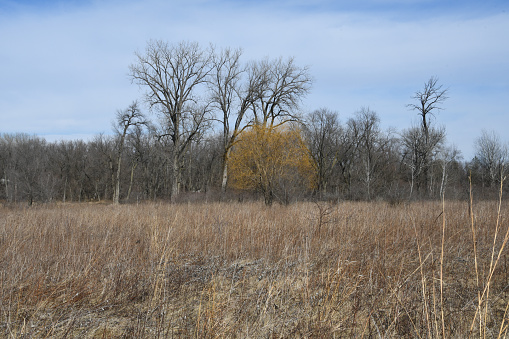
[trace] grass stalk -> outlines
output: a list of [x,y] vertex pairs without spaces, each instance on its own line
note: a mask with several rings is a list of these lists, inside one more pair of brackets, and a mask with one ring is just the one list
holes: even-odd
[[[119,205],[58,204],[21,209],[0,207],[0,337],[135,337],[139,338],[206,337],[349,337],[462,337],[506,335],[509,303],[501,305],[498,299],[505,296],[506,277],[505,266],[500,264],[509,240],[509,225],[505,215],[506,201],[476,202],[475,212],[471,193],[469,214],[465,214],[465,203],[457,201],[425,202],[391,205],[381,202],[340,202],[317,214],[313,202],[267,208],[260,203],[155,204]],[[433,217],[440,208],[442,225]]]

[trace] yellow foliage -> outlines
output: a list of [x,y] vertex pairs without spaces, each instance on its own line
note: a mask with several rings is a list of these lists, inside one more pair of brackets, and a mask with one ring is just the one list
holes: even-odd
[[313,188],[314,171],[308,150],[302,138],[300,130],[296,128],[274,127],[269,127],[261,125],[255,125],[250,129],[243,132],[240,136],[237,143],[232,150],[228,165],[230,171],[229,175],[232,180],[233,187],[240,189],[259,189],[263,192],[268,204],[267,198],[271,199],[272,194],[281,189],[290,185],[296,185],[303,189]]

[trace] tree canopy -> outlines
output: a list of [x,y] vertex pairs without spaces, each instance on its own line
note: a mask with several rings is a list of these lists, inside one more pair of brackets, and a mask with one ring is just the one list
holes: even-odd
[[266,205],[272,204],[274,198],[285,203],[289,202],[289,193],[300,187],[307,189],[311,188],[315,185],[313,164],[307,147],[298,128],[288,126],[271,127],[260,125],[254,125],[240,135],[238,142],[234,147],[231,154],[229,165],[231,172],[233,187],[240,189],[249,189],[260,190],[263,194]]

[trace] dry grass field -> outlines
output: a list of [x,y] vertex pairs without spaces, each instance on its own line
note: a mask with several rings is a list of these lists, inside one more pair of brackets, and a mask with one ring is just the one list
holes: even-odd
[[467,203],[446,201],[391,205],[384,202],[303,203],[267,208],[261,203],[221,203],[113,205],[74,204],[0,208],[0,338],[185,338],[189,337],[208,338],[392,338],[401,337],[494,338],[507,336],[509,289],[507,235],[509,227],[507,202],[474,202],[472,218]]

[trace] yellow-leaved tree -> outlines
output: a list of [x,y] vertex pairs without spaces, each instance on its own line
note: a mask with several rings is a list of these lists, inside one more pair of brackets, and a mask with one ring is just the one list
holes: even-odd
[[265,126],[258,124],[241,133],[237,143],[233,147],[229,162],[230,173],[233,187],[240,189],[262,191],[266,205],[271,205],[275,199],[283,203],[289,203],[292,194],[306,191],[314,186],[314,171],[311,157],[298,128],[283,126]]

